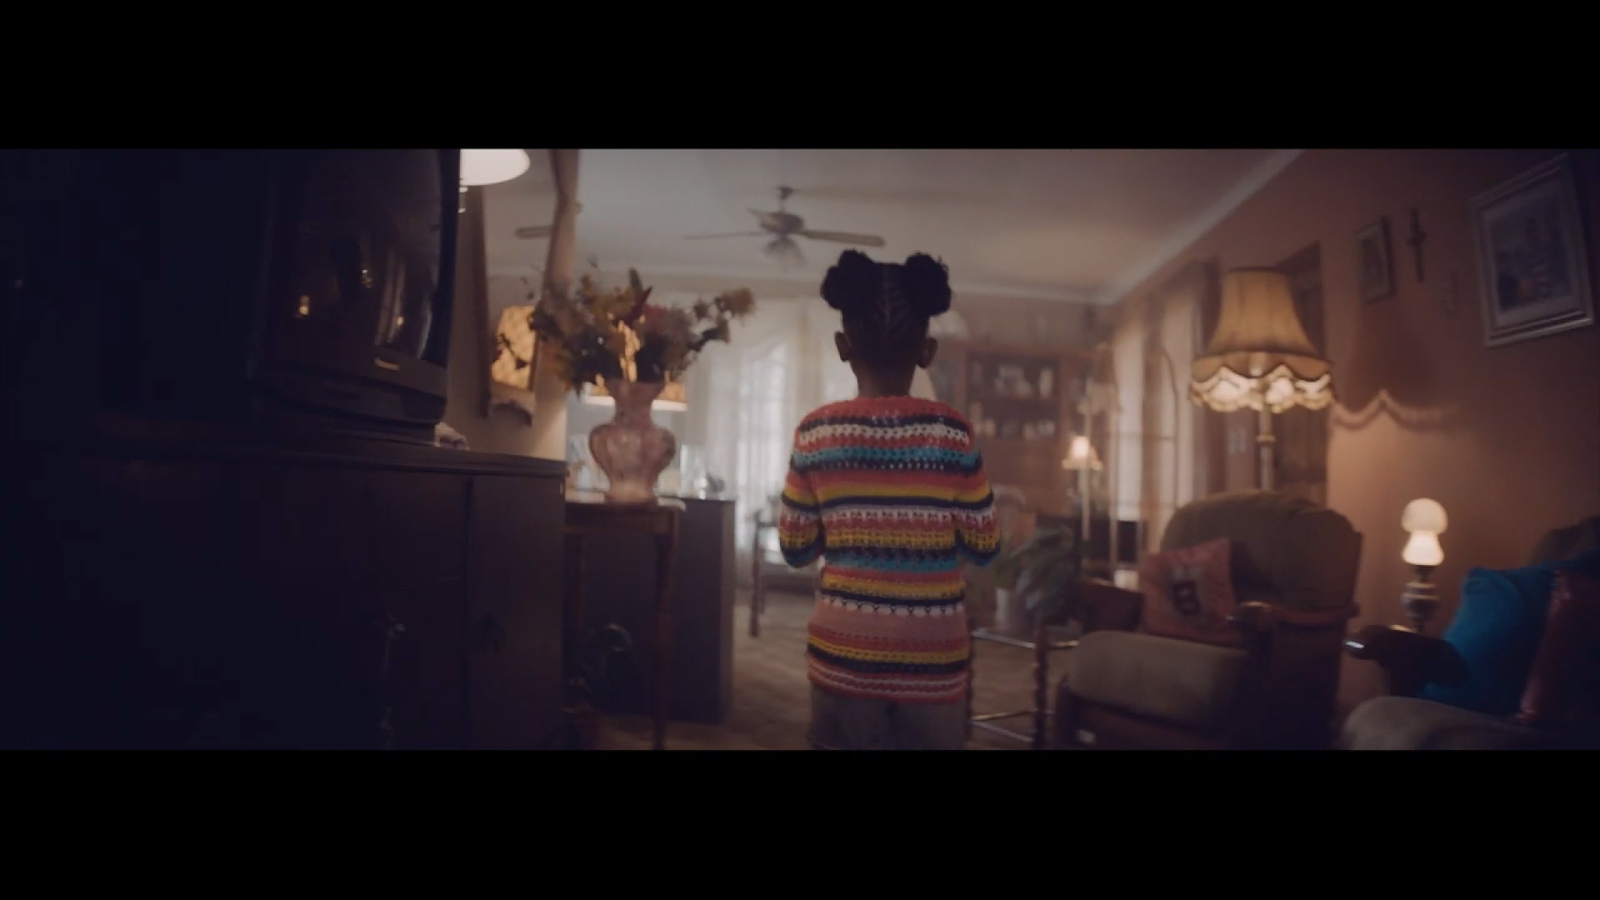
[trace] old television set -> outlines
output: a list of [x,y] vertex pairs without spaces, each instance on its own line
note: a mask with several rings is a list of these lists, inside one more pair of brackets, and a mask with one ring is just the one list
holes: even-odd
[[91,347],[97,354],[101,409],[147,418],[241,424],[262,428],[311,428],[429,443],[446,406],[458,208],[459,151],[431,149],[353,150],[98,150],[52,151],[49,185],[34,184],[27,287],[17,303],[33,308],[67,305],[93,309]]

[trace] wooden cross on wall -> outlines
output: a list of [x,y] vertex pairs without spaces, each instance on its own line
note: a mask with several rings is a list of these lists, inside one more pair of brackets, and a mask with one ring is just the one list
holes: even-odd
[[1411,223],[1411,233],[1406,243],[1413,248],[1417,282],[1424,282],[1423,246],[1427,234],[1421,230],[1418,210],[1413,207],[1410,211]]

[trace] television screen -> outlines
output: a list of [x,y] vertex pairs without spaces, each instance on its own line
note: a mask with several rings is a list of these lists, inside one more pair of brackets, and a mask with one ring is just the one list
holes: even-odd
[[297,232],[280,260],[289,282],[274,292],[282,343],[274,352],[308,362],[342,356],[363,347],[381,350],[377,360],[392,356],[444,365],[447,348],[447,292],[441,292],[443,215],[454,210],[454,189],[446,193],[437,150],[318,151],[304,181],[302,208],[293,221]]

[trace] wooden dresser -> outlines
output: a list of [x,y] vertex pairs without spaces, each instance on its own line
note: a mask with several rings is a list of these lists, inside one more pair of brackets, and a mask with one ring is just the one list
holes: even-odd
[[356,439],[249,440],[219,433],[178,435],[100,429],[10,445],[14,477],[4,484],[6,602],[0,617],[6,715],[0,721],[0,746],[49,748],[220,748],[381,749],[536,748],[561,729],[561,563],[564,467],[559,462]]

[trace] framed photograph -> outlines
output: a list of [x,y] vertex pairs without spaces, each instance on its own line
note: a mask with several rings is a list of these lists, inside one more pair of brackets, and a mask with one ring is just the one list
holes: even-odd
[[1394,293],[1395,288],[1388,218],[1382,218],[1359,231],[1356,238],[1360,269],[1360,290],[1362,299],[1367,302],[1385,299]]
[[1472,203],[1474,234],[1482,287],[1486,346],[1496,346],[1592,325],[1594,317],[1587,262],[1587,248],[1570,159],[1562,155],[1476,197]]

